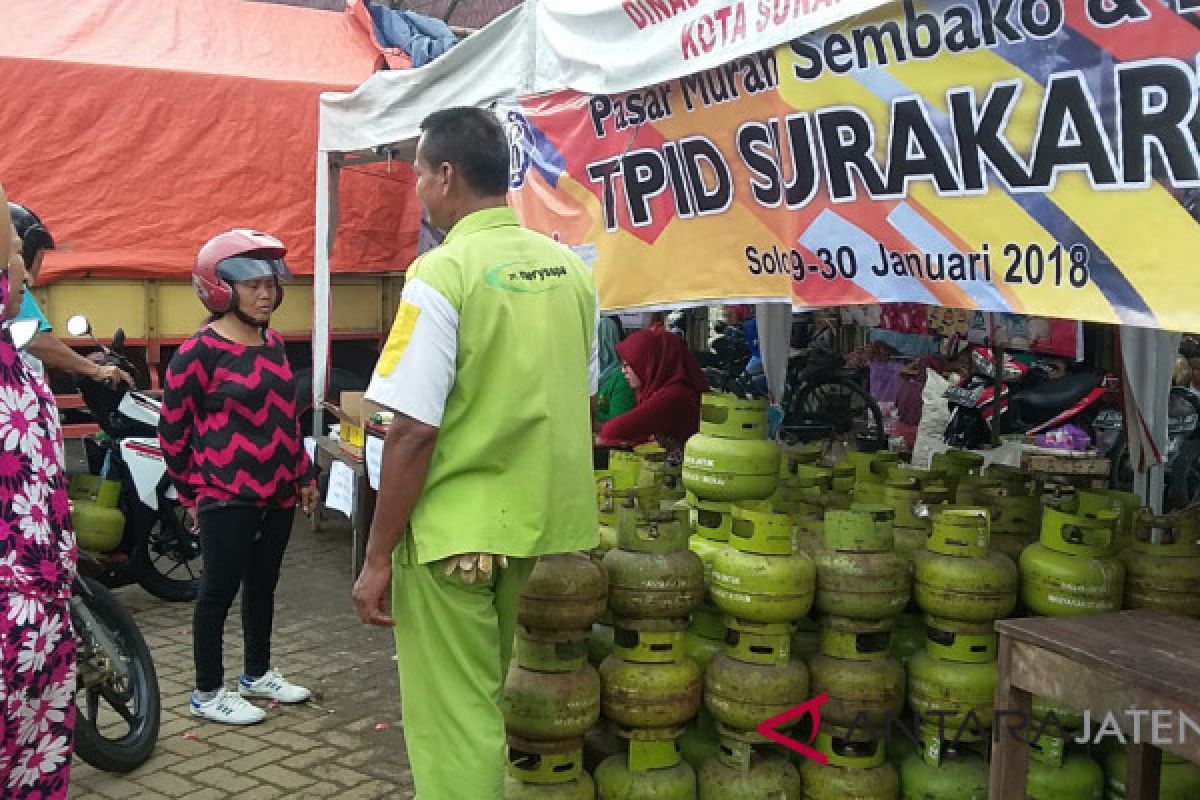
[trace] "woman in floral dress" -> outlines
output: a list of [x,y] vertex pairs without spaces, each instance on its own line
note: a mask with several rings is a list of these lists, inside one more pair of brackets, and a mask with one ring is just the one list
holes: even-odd
[[[76,560],[75,540],[71,523],[58,413],[52,393],[40,377],[29,370],[6,331],[0,334],[0,704],[0,796],[41,800],[67,798],[74,722],[75,646],[68,605]],[[14,234],[8,271],[0,273],[0,310],[15,313],[24,281],[19,241]],[[9,304],[11,278],[15,302]]]

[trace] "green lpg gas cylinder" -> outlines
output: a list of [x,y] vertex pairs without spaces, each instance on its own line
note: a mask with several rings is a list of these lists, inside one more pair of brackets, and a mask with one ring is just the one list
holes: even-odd
[[1099,511],[1094,515],[1078,515],[1047,508],[1044,515],[1040,541],[1026,548],[1020,558],[1021,600],[1034,613],[1049,616],[1070,616],[1120,610],[1124,588],[1124,565],[1112,552],[1118,515],[1111,511]]
[[609,607],[619,617],[641,619],[680,618],[687,616],[704,598],[704,569],[702,560],[687,548],[688,530],[685,512],[679,510],[646,512],[622,509],[619,547],[605,554],[602,564],[608,575],[609,585]]
[[617,521],[617,508],[619,504],[616,492],[625,492],[635,486],[640,468],[640,460],[631,453],[623,451],[609,451],[609,468],[594,471],[597,495],[598,513],[601,524],[615,526]]
[[704,435],[729,439],[754,440],[766,440],[768,431],[767,426],[768,403],[766,399],[749,399],[730,393],[718,393],[710,392],[704,394],[701,399],[700,433]]
[[820,612],[835,616],[872,620],[895,616],[903,610],[910,598],[909,566],[893,549],[893,513],[890,508],[875,506],[860,506],[856,504],[851,510],[828,512],[824,521],[823,546],[816,556],[817,589],[815,603]]
[[930,516],[932,509],[947,503],[949,499],[949,490],[942,486],[928,485],[922,488],[910,488],[889,483],[885,490],[885,503],[894,511],[894,549],[911,565],[917,552],[924,549],[931,527]]
[[902,763],[900,780],[903,800],[988,800],[989,767],[986,761],[979,755],[964,748],[947,748],[942,751],[940,761],[936,766],[929,763],[918,753],[911,754]]
[[820,641],[820,625],[808,615],[795,621],[791,640],[792,654],[798,658],[806,660],[811,656],[819,651]]
[[887,476],[889,468],[896,466],[898,462],[898,454],[890,451],[864,452],[856,451],[848,451],[844,457],[844,463],[854,467],[856,483],[880,482]]
[[606,488],[602,486],[597,489],[601,496],[599,533],[599,540],[596,548],[591,551],[592,559],[599,561],[609,551],[618,547],[619,531],[619,519],[623,509],[633,509],[649,511],[657,511],[661,504],[661,490],[655,486],[648,487]]
[[629,754],[610,757],[596,769],[595,778],[599,800],[695,800],[697,796],[696,772],[682,758],[675,742],[671,740],[644,741],[635,739],[631,741]]
[[667,461],[667,451],[656,442],[648,442],[634,447],[633,451],[639,460],[639,468],[637,484],[645,486],[654,485],[662,486],[664,473]]
[[832,483],[832,473],[830,469],[814,465],[802,464],[795,468],[796,472],[784,479],[772,500],[774,510],[794,516],[821,515],[830,501],[829,497]]
[[[1163,752],[1160,773],[1159,800],[1195,800],[1200,797],[1200,767],[1170,753]],[[1107,787],[1106,800],[1125,800],[1129,757],[1127,751],[1123,748],[1110,753],[1106,761]]]
[[842,730],[829,731],[830,726],[823,725],[816,738],[815,748],[828,757],[828,764],[823,766],[815,760],[804,758],[801,767],[804,800],[899,800],[899,779],[896,769],[886,760],[883,742],[851,742],[839,737],[846,732]]
[[[1083,730],[1084,720],[1082,712],[1066,706],[1051,703],[1044,698],[1034,695],[1032,703],[1032,714],[1035,729],[1040,728],[1043,720],[1046,720],[1046,729],[1049,734],[1057,733],[1054,723],[1066,731],[1077,732]],[[1047,716],[1052,712],[1054,716],[1054,720],[1047,720]]]
[[1016,561],[1025,547],[1037,541],[1043,510],[1041,496],[1015,493],[1010,485],[980,489],[975,492],[973,502],[988,510],[991,518],[991,547]]
[[1014,494],[1022,494],[1040,496],[1043,490],[1042,481],[1030,470],[1006,464],[995,463],[985,468],[985,475],[990,479],[997,481],[1002,485],[1010,488]]
[[822,547],[824,527],[824,510],[817,516],[799,516],[793,518],[795,550],[804,553],[814,559]]
[[800,474],[800,467],[805,466],[809,467],[818,465],[824,453],[823,445],[816,443],[794,445],[780,445],[781,460],[780,465],[780,477],[782,482],[789,483],[795,480]]
[[900,660],[905,666],[913,655],[924,650],[926,635],[924,618],[922,614],[913,612],[907,612],[898,616],[891,638],[891,654]]
[[577,778],[565,783],[557,784],[542,784],[524,783],[510,774],[505,775],[504,800],[594,800],[596,790],[592,777],[585,772]]
[[991,724],[997,675],[996,654],[997,638],[989,623],[965,623],[928,618],[926,650],[911,657],[908,666],[908,697],[910,708],[922,715],[945,714],[945,728],[956,732],[965,727],[961,736],[948,737],[966,741],[976,738],[975,734],[984,733]]
[[754,731],[762,721],[784,712],[807,699],[809,686],[808,671],[803,662],[790,655],[790,632],[787,625],[754,626],[731,620],[730,645],[727,652],[714,656],[705,675],[704,699],[715,720],[736,731]]
[[945,477],[945,484],[954,494],[957,490],[959,479],[965,476],[980,475],[983,469],[984,459],[982,455],[968,451],[951,449],[943,453],[933,454],[931,461],[931,470],[939,472]]
[[1000,488],[1001,484],[998,480],[981,475],[967,475],[959,478],[954,495],[954,504],[970,506],[979,494],[985,490]]
[[565,786],[561,793],[532,794],[516,795],[522,797],[576,798],[580,789],[570,785],[577,780],[587,785],[587,776],[583,769],[584,740],[580,737],[548,741],[526,740],[510,732],[507,738],[508,746],[506,759],[508,764],[506,786],[520,785],[530,787]]
[[599,666],[607,656],[613,652],[615,634],[612,625],[601,623],[595,623],[588,636],[587,646],[589,662],[594,666]]
[[105,554],[116,550],[123,538],[126,516],[118,509],[122,483],[87,474],[74,474],[68,478],[68,495],[72,503],[71,513],[78,546],[82,549],[94,553]]
[[726,630],[722,614],[718,609],[705,604],[696,609],[692,616],[690,624],[685,634],[684,645],[686,655],[697,663],[703,673],[706,669],[708,664],[714,656],[724,651],[725,645]]
[[1200,616],[1200,513],[1190,508],[1166,515],[1154,515],[1148,510],[1139,511],[1134,520],[1132,547],[1122,554],[1126,569],[1125,608],[1154,608],[1187,616]]
[[1134,492],[1111,489],[1083,489],[1076,494],[1073,512],[1080,515],[1092,515],[1100,511],[1112,511],[1118,514],[1118,520],[1113,549],[1118,552],[1131,544],[1134,518],[1142,507],[1141,498]]
[[600,665],[602,710],[606,718],[629,728],[662,728],[681,727],[695,715],[701,703],[703,680],[699,666],[684,654],[683,629],[670,622],[654,620],[616,620],[614,653]]
[[870,622],[829,617],[822,628],[820,652],[809,659],[811,694],[815,696],[828,692],[828,699],[821,712],[823,721],[842,726],[850,726],[865,719],[872,725],[885,725],[889,719],[898,717],[905,704],[905,672],[901,663],[890,655],[890,634],[893,622],[889,620]]
[[607,576],[604,570],[591,559],[579,552],[541,556],[534,568],[520,596],[518,618],[520,624],[534,629],[586,631],[604,614],[607,602]]
[[710,594],[715,605],[728,614],[747,620],[765,623],[788,622],[806,614],[812,606],[815,581],[815,569],[812,559],[804,553],[793,553],[791,520],[785,515],[753,510],[735,506],[729,546],[716,554],[713,564]]
[[698,771],[708,759],[720,752],[720,738],[715,720],[706,707],[702,706],[697,715],[689,724],[677,741],[683,759]]
[[1029,759],[1026,788],[1026,800],[1102,800],[1104,788],[1104,774],[1099,764],[1091,758],[1082,754],[1072,753],[1064,757],[1061,764],[1047,763],[1033,757]]
[[593,773],[600,763],[609,757],[627,752],[628,748],[628,740],[620,736],[617,727],[609,720],[602,719],[585,735],[583,749],[584,769],[588,774]]
[[984,622],[1002,618],[1011,613],[1016,604],[1018,589],[1017,567],[1007,555],[989,550],[989,520],[987,510],[973,508],[943,507],[934,511],[932,533],[925,550],[915,555],[914,598],[920,609],[933,616],[966,621]]
[[689,519],[692,531],[689,543],[690,549],[698,555],[704,563],[706,584],[710,581],[712,560],[728,541],[732,524],[733,504],[700,500],[689,492],[687,498],[689,509]]
[[719,752],[707,760],[698,772],[699,800],[800,800],[802,783],[798,769],[784,756],[764,751],[744,742],[727,737],[722,742]]
[[598,721],[600,710],[600,678],[595,668],[586,663],[585,645],[582,639],[572,641],[543,633],[523,631],[517,641],[517,659],[509,668],[501,704],[509,733],[529,740],[558,740],[583,736]]
[[778,474],[779,451],[774,443],[766,440],[753,440],[722,438],[696,433],[685,445],[682,477],[685,488],[701,499],[724,502],[768,498],[776,491],[779,479]]
[[125,515],[115,507],[109,507],[93,500],[73,500],[71,515],[79,548],[93,553],[104,554],[114,551],[121,544],[125,526]]

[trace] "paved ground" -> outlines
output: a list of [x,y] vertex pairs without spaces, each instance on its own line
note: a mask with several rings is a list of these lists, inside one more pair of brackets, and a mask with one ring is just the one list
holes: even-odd
[[[287,677],[312,688],[315,700],[306,706],[271,709],[264,724],[238,729],[197,720],[187,714],[187,695],[193,680],[191,653],[191,605],[161,602],[137,587],[122,588],[116,593],[136,618],[154,654],[164,707],[162,726],[156,753],[145,765],[129,775],[102,774],[76,759],[72,784],[72,798],[172,798],[194,800],[292,798],[411,798],[411,777],[405,756],[390,632],[360,625],[350,603],[349,530],[344,525],[313,534],[306,519],[297,524],[285,561],[277,602],[273,662]],[[240,623],[236,602],[226,631],[226,683],[231,686],[242,665]]]

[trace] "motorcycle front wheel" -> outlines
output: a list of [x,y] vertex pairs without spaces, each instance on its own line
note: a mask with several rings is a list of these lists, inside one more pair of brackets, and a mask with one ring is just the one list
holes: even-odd
[[[109,590],[92,579],[79,577],[71,608],[77,643],[78,676],[76,694],[75,752],[88,764],[103,771],[126,773],[143,764],[153,753],[158,738],[161,714],[161,701],[155,667],[148,647],[134,620]],[[114,649],[103,646],[106,638]]]
[[194,527],[185,509],[176,502],[162,501],[158,512],[140,505],[138,513],[146,515],[149,520],[148,529],[135,546],[131,558],[131,567],[139,584],[155,597],[172,602],[185,602],[194,600],[198,592],[202,565],[202,558],[198,531]]

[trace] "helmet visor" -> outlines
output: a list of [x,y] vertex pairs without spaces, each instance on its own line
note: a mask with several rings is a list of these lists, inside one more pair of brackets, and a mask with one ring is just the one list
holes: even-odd
[[269,277],[274,277],[281,281],[291,280],[292,274],[283,259],[261,259],[242,256],[236,256],[220,261],[217,265],[217,274],[227,282],[240,282]]

